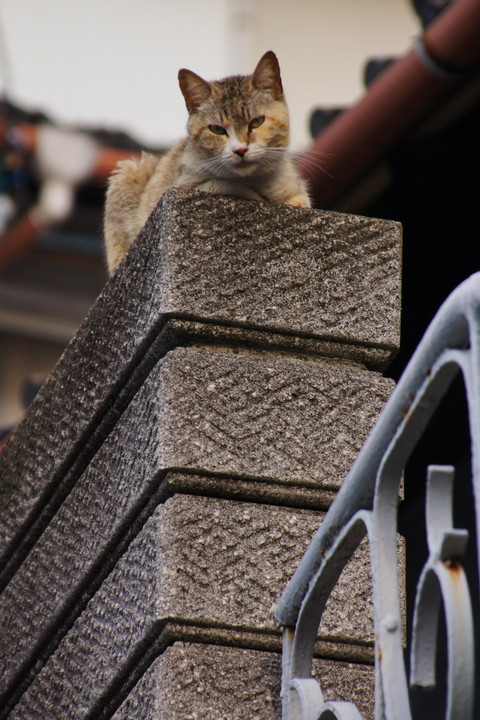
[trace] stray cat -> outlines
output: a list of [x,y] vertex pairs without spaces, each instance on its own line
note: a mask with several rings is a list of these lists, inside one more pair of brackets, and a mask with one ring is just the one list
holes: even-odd
[[289,119],[283,91],[278,61],[274,53],[270,51],[263,55],[251,76],[233,76],[217,82],[208,82],[186,68],[179,71],[179,83],[189,114],[187,127],[188,135],[163,157],[144,152],[139,160],[130,159],[120,162],[110,179],[106,198],[104,230],[108,269],[112,274],[147,220],[165,190],[171,187],[195,189],[249,199],[265,200],[308,208],[310,204],[305,183],[298,174],[287,152],[289,137]]

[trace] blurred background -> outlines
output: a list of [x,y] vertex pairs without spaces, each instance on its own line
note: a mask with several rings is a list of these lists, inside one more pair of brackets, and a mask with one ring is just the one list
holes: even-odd
[[[397,220],[404,225],[401,350],[387,373],[397,379],[441,302],[464,279],[480,268],[478,217],[480,183],[480,0],[68,0],[0,0],[0,441],[21,416],[45,374],[49,372],[106,281],[102,242],[102,216],[106,181],[117,160],[145,148],[162,152],[183,136],[187,113],[176,81],[179,67],[188,67],[208,79],[252,71],[261,55],[270,48],[278,54],[291,115],[292,143],[302,174],[310,181],[316,207]],[[407,540],[407,604],[410,623],[416,582],[426,556],[423,491],[427,463],[451,463],[457,467],[455,525],[475,530],[470,475],[470,441],[462,382],[449,391],[434,421],[405,470],[405,500],[399,512],[399,529]],[[441,717],[444,689],[416,699],[417,717]],[[479,603],[475,542],[471,542],[470,569],[475,606]],[[476,717],[480,712],[480,691],[476,700]]]
[[89,127],[126,131],[142,143],[152,146],[168,146],[183,135],[186,116],[183,98],[178,90],[177,73],[179,68],[188,67],[207,79],[218,79],[231,74],[252,72],[261,55],[270,48],[278,54],[291,115],[293,148],[298,149],[309,143],[308,113],[316,103],[337,106],[350,104],[363,90],[362,66],[368,56],[403,53],[418,30],[418,22],[409,0],[231,0],[74,0],[67,3],[56,0],[0,0],[2,61],[1,72],[3,88],[21,107],[46,112],[54,121]]
[[[106,179],[118,155],[143,147],[163,151],[183,136],[187,113],[176,81],[179,67],[189,67],[209,80],[252,71],[263,52],[272,48],[279,57],[292,123],[292,148],[299,153],[311,143],[311,115],[315,106],[327,109],[347,107],[364,91],[364,66],[369,57],[402,54],[419,30],[418,18],[409,0],[161,0],[0,0],[0,176],[0,427],[8,427],[19,419],[40,377],[49,371],[105,282],[101,235],[103,197]],[[75,131],[85,131],[90,143]]]

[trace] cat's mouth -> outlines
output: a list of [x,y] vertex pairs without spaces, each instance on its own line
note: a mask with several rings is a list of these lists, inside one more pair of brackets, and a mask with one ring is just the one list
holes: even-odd
[[252,159],[243,158],[239,158],[233,162],[233,166],[236,172],[240,172],[242,174],[248,174],[252,172],[257,168],[258,162]]
[[227,179],[232,179],[240,177],[248,177],[258,172],[259,167],[259,163],[258,159],[249,158],[231,157],[226,158],[222,158],[220,162],[210,164],[210,172],[219,177]]

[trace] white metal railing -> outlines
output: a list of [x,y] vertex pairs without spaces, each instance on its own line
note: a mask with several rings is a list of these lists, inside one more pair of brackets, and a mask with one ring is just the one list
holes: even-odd
[[445,718],[468,720],[473,714],[474,678],[473,614],[468,586],[461,562],[468,538],[467,530],[452,528],[452,493],[454,468],[449,466],[429,466],[427,480],[426,519],[429,556],[417,585],[411,642],[411,671],[407,681],[402,642],[402,626],[397,564],[397,500],[404,466],[455,376],[462,372],[466,391],[471,441],[471,465],[477,537],[480,537],[480,292],[480,272],[460,285],[443,304],[427,331],[357,458],[342,487],[274,611],[275,620],[284,630],[282,694],[284,720],[360,720],[362,716],[352,702],[325,702],[320,685],[311,675],[314,646],[325,604],[347,561],[364,536],[368,535],[371,552],[375,632],[375,715],[378,720],[409,720],[412,716],[409,699],[409,686],[428,688],[435,686],[435,668],[437,621],[443,603],[446,630],[448,667]]

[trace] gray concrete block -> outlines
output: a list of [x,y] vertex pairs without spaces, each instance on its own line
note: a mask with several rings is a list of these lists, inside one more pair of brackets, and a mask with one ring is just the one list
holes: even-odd
[[[177,496],[167,501],[159,527],[151,537],[150,544],[157,547],[158,586],[155,590],[156,613],[163,617],[210,627],[221,626],[255,631],[272,632],[273,626],[269,611],[279,596],[278,588],[284,587],[307,547],[312,536],[321,523],[322,513],[261,505],[187,496]],[[332,595],[324,616],[327,633],[322,628],[319,637],[325,641],[364,645],[373,644],[373,617],[370,604],[371,592],[368,547],[363,545]]]
[[[166,194],[123,264],[98,300],[0,458],[0,609],[3,618],[0,716],[22,718],[100,717],[99,708],[110,717],[124,687],[139,679],[154,656],[167,657],[165,647],[179,641],[240,645],[258,653],[279,648],[279,633],[269,624],[268,607],[283,589],[320,518],[313,508],[328,506],[392,388],[392,384],[359,364],[382,367],[398,345],[400,240],[398,224],[192,193]],[[342,655],[358,662],[371,658],[371,621],[363,588],[365,611],[362,621],[350,623],[355,608],[348,575],[330,618],[328,609],[319,651],[329,659]],[[256,502],[296,504],[295,511]],[[216,496],[193,499],[177,492],[193,492]]]
[[331,212],[300,209],[282,205],[245,201],[224,197],[215,198],[201,193],[169,191],[162,209],[175,231],[159,249],[161,255],[158,291],[165,311],[175,315],[188,313],[190,317],[252,328],[273,330],[333,340],[379,346],[391,350],[399,345],[399,310],[401,231],[399,223]]
[[267,354],[189,348],[174,350],[162,362],[161,380],[157,390],[156,418],[157,452],[160,467],[219,473],[259,479],[268,478],[283,483],[338,490],[364,440],[393,388],[393,382],[377,374],[327,361],[304,360]]
[[[266,648],[280,650],[281,640],[269,612],[298,563],[322,517],[320,513],[224,500],[176,495],[157,509],[39,673],[25,690],[8,719],[51,720],[109,716],[111,707],[143,672],[145,665],[176,639],[187,638],[222,645],[234,644],[260,651]],[[372,660],[373,620],[371,613],[368,549],[364,544],[348,565],[325,610],[325,622],[320,631],[318,649],[323,655],[359,661]]]
[[[391,390],[391,382],[376,374],[328,362],[296,360],[292,358],[198,348],[178,348],[160,360],[112,432],[0,597],[0,612],[7,619],[0,656],[5,664],[0,683],[1,692],[18,673],[26,677],[24,665],[38,648],[47,645],[53,628],[61,634],[80,612],[86,596],[93,592],[145,516],[165,496],[160,480],[170,470],[190,470],[206,478],[211,474],[229,476],[223,492],[226,497],[237,478],[249,484],[249,499],[255,498],[255,480],[293,487],[301,504],[303,488],[337,489]],[[265,502],[265,482],[259,491]]]
[[164,197],[120,270],[106,287],[0,458],[0,571],[7,582],[54,514],[143,381],[151,366],[172,347],[202,336],[204,342],[240,342],[258,347],[283,348],[353,357],[354,361],[384,364],[398,345],[401,240],[399,224],[389,222],[196,193],[170,191]]
[[[240,720],[251,718],[258,720],[281,720],[280,688],[281,672],[281,661],[279,655],[242,649],[177,643],[165,651],[148,670],[113,717],[114,720],[156,720],[160,717],[165,720]],[[327,700],[344,700],[356,703],[365,720],[373,720],[374,714],[373,702],[374,688],[373,668],[368,666],[328,660],[315,660],[314,665],[314,675],[321,680],[322,690]]]

